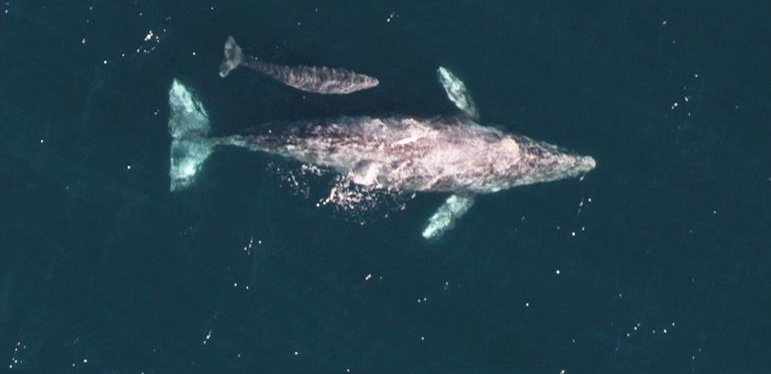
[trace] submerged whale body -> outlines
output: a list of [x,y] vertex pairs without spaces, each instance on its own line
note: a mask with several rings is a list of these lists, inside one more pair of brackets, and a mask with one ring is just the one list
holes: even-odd
[[244,66],[269,76],[278,81],[302,91],[323,94],[348,94],[377,86],[379,82],[376,78],[349,70],[340,68],[305,66],[287,66],[261,61],[255,57],[244,55],[242,50],[231,35],[227,40],[224,47],[224,59],[220,66],[220,76],[224,78],[233,70],[240,66]]
[[[553,181],[581,175],[595,168],[597,162],[592,157],[575,154],[550,144],[482,125],[476,122],[468,105],[457,105],[462,110],[458,115],[429,117],[397,116],[367,116],[330,118],[263,126],[263,131],[210,138],[208,117],[203,107],[183,85],[175,81],[169,93],[171,112],[169,127],[172,137],[170,174],[172,191],[188,187],[193,181],[203,162],[216,147],[231,146],[273,154],[333,170],[356,185],[376,189],[410,192],[440,192],[452,194],[428,221],[423,233],[424,238],[436,238],[454,226],[457,220],[471,208],[477,195],[496,192],[517,186]],[[455,87],[448,95],[459,99],[458,103],[471,103],[465,85],[442,81],[444,88]],[[457,78],[454,74],[439,74],[443,77],[452,80]]]

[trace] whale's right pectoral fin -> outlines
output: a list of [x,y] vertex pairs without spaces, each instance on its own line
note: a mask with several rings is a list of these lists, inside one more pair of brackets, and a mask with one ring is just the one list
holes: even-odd
[[473,100],[464,82],[449,70],[441,66],[437,69],[439,82],[441,83],[448,97],[455,105],[459,109],[473,119],[478,119],[479,115]]
[[473,196],[467,196],[451,195],[428,220],[427,224],[421,235],[426,239],[433,239],[441,236],[450,229],[454,227],[456,221],[466,213],[473,205],[475,200]]

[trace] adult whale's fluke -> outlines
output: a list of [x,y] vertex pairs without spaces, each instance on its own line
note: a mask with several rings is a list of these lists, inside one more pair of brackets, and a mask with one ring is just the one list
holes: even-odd
[[255,57],[244,55],[242,50],[233,37],[229,36],[224,46],[224,59],[220,66],[220,76],[224,78],[233,70],[242,65],[267,75],[284,84],[303,91],[322,94],[348,94],[377,86],[379,82],[376,78],[344,69],[339,68],[304,66],[285,66],[261,61]]
[[186,187],[193,183],[195,176],[202,164],[212,151],[215,144],[207,138],[210,129],[208,113],[190,90],[175,79],[169,91],[169,105],[170,109],[169,126],[169,131],[172,138],[170,149],[170,190],[175,191]]

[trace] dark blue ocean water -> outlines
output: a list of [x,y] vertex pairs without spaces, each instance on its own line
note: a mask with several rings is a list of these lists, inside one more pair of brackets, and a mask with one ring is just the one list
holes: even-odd
[[[771,4],[761,1],[369,1],[47,1],[11,0],[0,3],[0,364],[6,368],[47,372],[82,372],[423,373],[766,373],[771,371],[771,52]],[[194,88],[210,113],[215,131],[228,134],[263,122],[342,115],[453,112],[434,74],[440,63],[460,75],[472,91],[485,123],[594,156],[600,166],[584,178],[519,188],[482,197],[453,231],[434,243],[422,240],[419,229],[446,196],[419,193],[405,209],[363,225],[328,206],[315,207],[328,191],[330,179],[312,179],[309,197],[292,193],[271,168],[294,165],[266,155],[232,149],[217,151],[206,163],[196,185],[180,193],[168,192],[168,88],[175,77]],[[224,80],[216,75],[224,40],[231,33],[248,52],[279,63],[344,66],[379,77],[380,87],[353,96],[306,95],[248,71],[237,71]]]

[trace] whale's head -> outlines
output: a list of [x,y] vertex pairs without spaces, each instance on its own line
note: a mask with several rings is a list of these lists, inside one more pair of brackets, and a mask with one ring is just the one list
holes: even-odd
[[597,164],[594,158],[590,156],[579,156],[577,160],[576,168],[579,173],[582,174],[586,173],[596,168]]
[[504,138],[501,142],[501,146],[510,157],[506,158],[502,157],[500,162],[505,163],[506,171],[504,177],[506,181],[504,188],[553,181],[582,176],[597,167],[597,162],[593,157],[570,152],[556,146],[543,142],[533,140],[523,136],[513,136],[509,139]]

